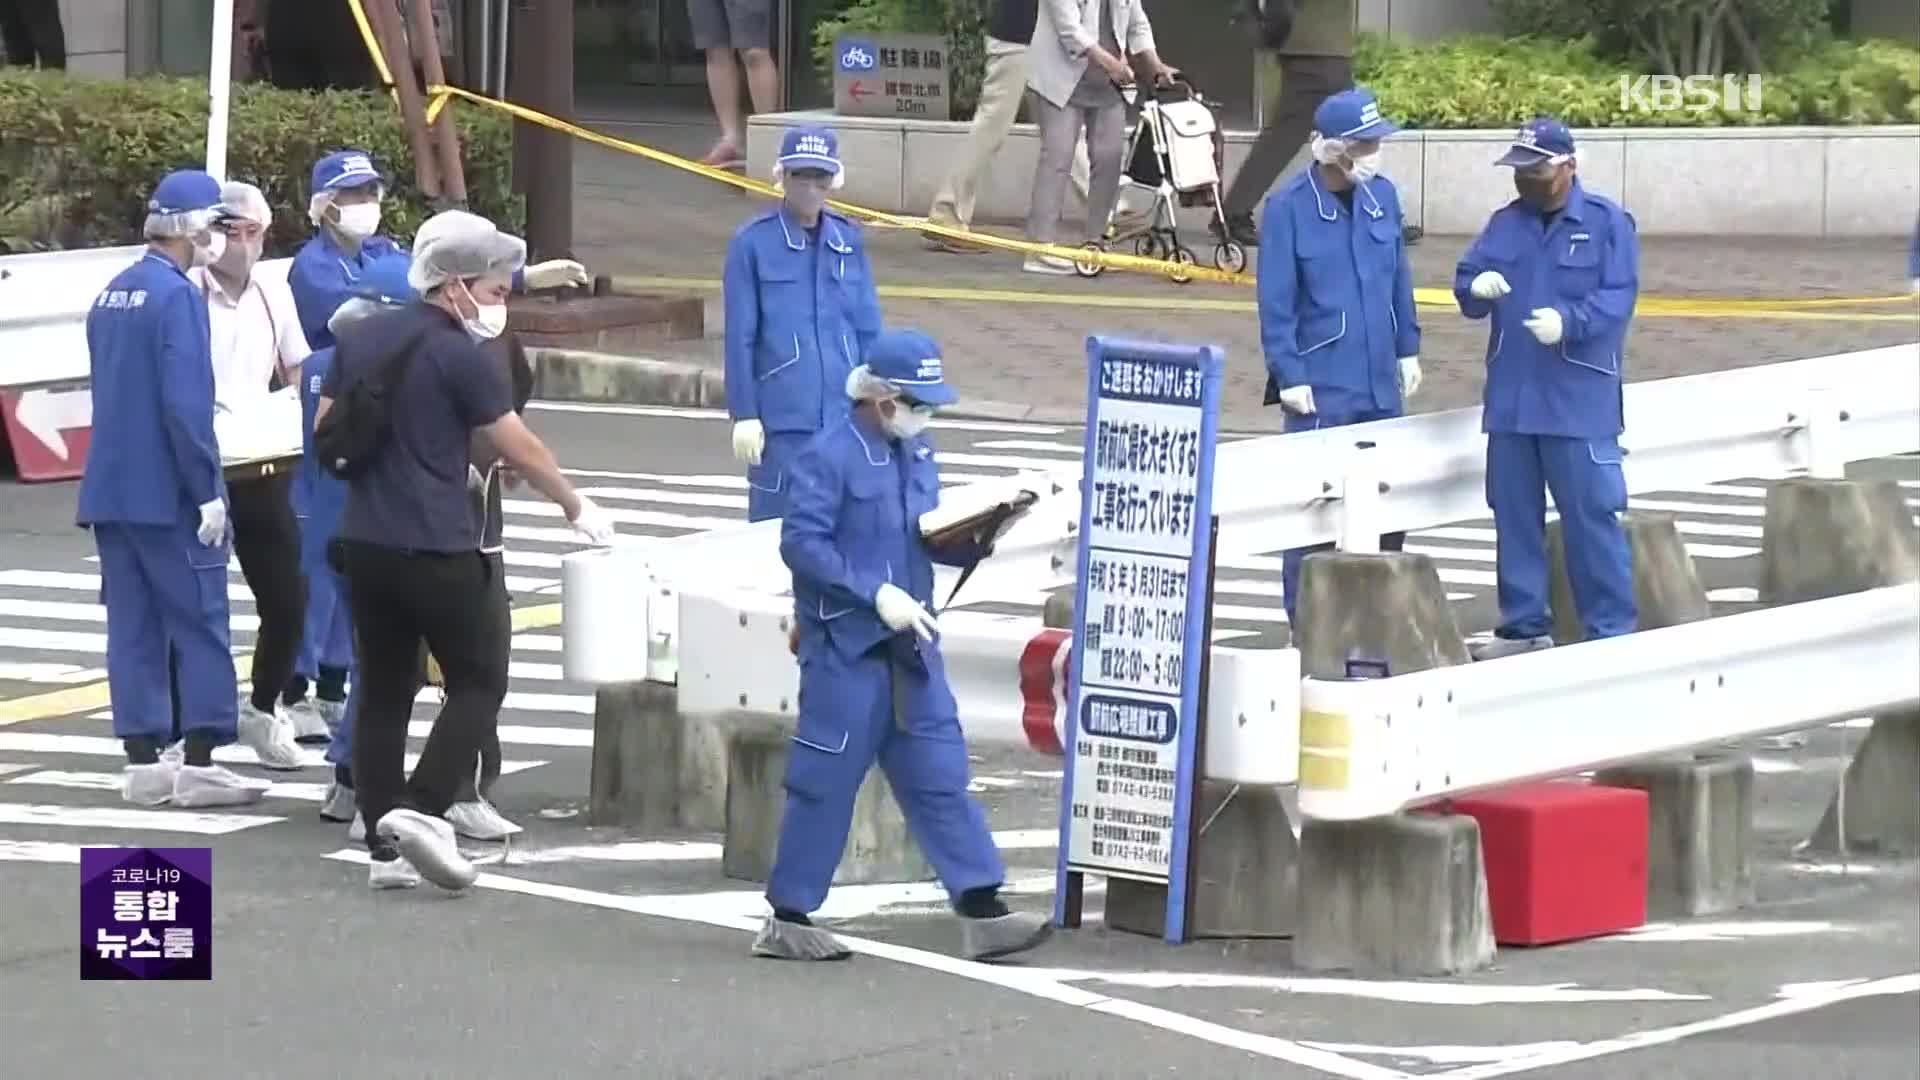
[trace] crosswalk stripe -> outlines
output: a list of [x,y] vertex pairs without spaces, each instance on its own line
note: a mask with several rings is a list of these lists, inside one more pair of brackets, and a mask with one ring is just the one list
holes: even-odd
[[[19,754],[61,754],[109,757],[124,761],[124,751],[119,739],[108,736],[71,735],[40,732],[20,732],[0,731],[0,751]],[[214,749],[212,757],[216,763],[231,765],[258,765],[258,758],[252,748],[231,744]],[[303,768],[328,768],[323,749],[301,745],[299,750]],[[544,765],[544,761],[502,761],[502,773],[516,772]],[[417,763],[419,754],[408,752],[405,767],[410,770]]]
[[199,812],[174,809],[144,810],[122,807],[85,807],[54,804],[28,804],[0,803],[0,824],[52,827],[97,828],[188,833],[202,835],[224,835],[285,820],[278,816],[232,813]]
[[1764,517],[1766,508],[1762,505],[1754,505],[1730,503],[1726,504],[1707,504],[1656,499],[1629,499],[1629,508],[1688,515],[1714,516]]
[[[97,603],[30,600],[0,597],[0,616],[59,621],[102,623],[106,622],[106,609]],[[256,615],[245,613],[233,613],[230,619],[230,627],[236,630],[257,631],[259,621]]]
[[[100,578],[98,574],[64,571],[10,569],[0,571],[0,586],[6,586],[86,592],[97,596],[100,589]],[[229,581],[229,600],[252,601],[252,593],[243,582]]]
[[[8,780],[7,784],[87,790],[119,791],[123,776],[117,772],[78,771],[42,769]],[[323,802],[330,786],[329,782],[274,781],[263,798],[315,803]],[[527,761],[502,761],[502,776],[521,772],[544,763]],[[588,742],[580,745],[591,745],[590,734]],[[566,745],[556,742],[547,745]]]
[[[519,711],[545,713],[567,713],[593,716],[595,709],[595,695],[589,694],[521,693],[509,690],[502,705],[502,711]],[[416,703],[439,704],[441,691],[433,687],[425,687],[416,698]]]
[[[593,732],[591,728],[533,725],[500,724],[497,729],[501,745],[589,748],[593,745]],[[411,737],[424,739],[432,733],[433,721],[416,720],[409,723],[409,733]]]
[[[673,528],[685,531],[703,531],[737,526],[741,523],[739,518],[719,518],[655,512],[603,506],[606,517],[615,522],[635,525]],[[503,509],[507,514],[545,518],[564,518],[564,512],[558,505],[543,501],[517,500],[503,500]]]
[[0,840],[0,862],[29,862],[79,864],[81,845],[56,842]]

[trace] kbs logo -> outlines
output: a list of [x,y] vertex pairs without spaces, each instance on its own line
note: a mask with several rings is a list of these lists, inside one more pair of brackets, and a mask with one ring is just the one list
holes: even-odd
[[1760,75],[1737,76],[1729,74],[1721,77],[1701,75],[1682,77],[1665,75],[1641,76],[1636,79],[1623,75],[1620,80],[1620,112],[1708,111],[1718,109],[1724,113],[1759,112],[1763,105],[1763,81]]
[[840,71],[871,71],[876,69],[878,65],[877,51],[870,42],[858,41],[847,41],[841,48],[838,64]]

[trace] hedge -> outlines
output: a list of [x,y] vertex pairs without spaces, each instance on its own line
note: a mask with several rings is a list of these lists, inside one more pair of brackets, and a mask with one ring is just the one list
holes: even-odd
[[[1763,76],[1763,107],[1756,113],[1682,109],[1621,111],[1621,77],[1638,78],[1647,65],[1615,58],[1591,36],[1574,40],[1466,35],[1430,42],[1390,42],[1374,34],[1362,34],[1355,59],[1356,80],[1378,92],[1387,111],[1406,126],[1425,128],[1505,128],[1539,113],[1551,113],[1576,126],[1852,125],[1920,122],[1920,48],[1892,41],[1858,42],[1825,38],[1784,51],[1774,72]],[[830,79],[834,40],[842,33],[947,32],[952,58],[954,119],[970,117],[984,66],[982,0],[843,0],[844,9],[815,23],[813,57],[817,70]],[[1220,0],[1191,0],[1225,21],[1234,5]],[[1167,62],[1203,73],[1207,57],[1166,56]]]
[[[204,165],[207,112],[205,80],[168,78],[102,79],[0,67],[0,251],[139,244],[147,194],[166,171]],[[418,188],[406,132],[392,99],[377,93],[285,91],[255,82],[233,87],[228,145],[228,176],[258,184],[276,212],[268,238],[268,257],[290,255],[314,230],[306,217],[312,164],[326,153],[348,146],[367,149],[391,181],[382,230],[405,241],[432,210]],[[490,111],[458,110],[469,208],[518,233],[524,229],[524,200],[511,192],[511,121]]]

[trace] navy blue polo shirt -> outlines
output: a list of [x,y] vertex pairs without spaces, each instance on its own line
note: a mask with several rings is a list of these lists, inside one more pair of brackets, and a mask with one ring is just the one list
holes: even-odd
[[448,553],[479,550],[482,524],[467,486],[471,433],[513,412],[513,398],[505,367],[476,344],[450,314],[429,304],[417,303],[352,324],[338,339],[334,363],[323,382],[322,395],[337,401],[344,389],[371,371],[396,363],[404,352],[412,351],[411,363],[392,399],[392,438],[364,473],[351,481],[339,537],[395,548]]

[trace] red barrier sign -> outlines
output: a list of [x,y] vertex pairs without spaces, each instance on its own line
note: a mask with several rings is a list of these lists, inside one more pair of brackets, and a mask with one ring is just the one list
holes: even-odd
[[[1063,671],[1071,654],[1061,655],[1071,647],[1071,631],[1049,627],[1041,631],[1025,647],[1019,662],[1019,674],[1023,703],[1022,724],[1030,746],[1035,751],[1052,756],[1064,756],[1057,719],[1066,708],[1061,699],[1063,688],[1069,684]],[[1056,673],[1056,663],[1060,664],[1062,672]]]
[[90,391],[85,381],[0,388],[0,417],[17,471],[23,481],[34,482],[73,479],[82,476],[90,443],[92,416]]

